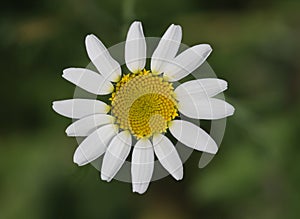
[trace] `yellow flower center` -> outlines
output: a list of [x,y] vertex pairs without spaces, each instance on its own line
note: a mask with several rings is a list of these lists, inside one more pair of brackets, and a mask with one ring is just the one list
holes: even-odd
[[131,73],[123,76],[119,82],[115,85],[115,92],[112,93],[112,97],[110,98],[112,107],[112,113],[116,118],[121,129],[128,130],[139,139],[140,138],[149,137],[156,133],[160,133],[165,132],[168,127],[168,122],[172,120],[177,116],[177,103],[174,97],[173,87],[171,83],[164,81],[161,77],[153,75],[150,71],[143,70],[137,73]]

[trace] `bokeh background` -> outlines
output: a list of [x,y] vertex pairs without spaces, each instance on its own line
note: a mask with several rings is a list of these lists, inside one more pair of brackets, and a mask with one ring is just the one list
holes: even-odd
[[[32,219],[75,218],[117,218],[150,219],[204,218],[247,219],[300,218],[300,150],[298,140],[300,125],[300,55],[300,1],[284,0],[251,0],[247,1],[237,0],[176,0],[123,0],[51,0],[2,0],[0,8],[1,93],[0,158],[0,219],[28,218]],[[183,43],[190,45],[205,42],[211,44],[214,50],[208,61],[220,78],[225,78],[229,83],[229,89],[226,93],[227,99],[236,107],[236,114],[228,120],[224,141],[218,154],[206,168],[200,170],[197,166],[201,153],[195,151],[185,165],[185,179],[177,183],[170,177],[151,183],[147,193],[142,196],[131,192],[131,184],[115,181],[108,183],[101,181],[98,172],[91,166],[78,167],[71,161],[76,145],[76,140],[65,136],[64,129],[71,121],[54,113],[51,108],[51,101],[73,97],[74,86],[61,78],[62,69],[72,66],[86,66],[89,62],[84,46],[84,39],[87,33],[93,33],[100,37],[107,46],[111,46],[125,39],[127,29],[133,20],[142,20],[146,36],[159,37],[172,22],[183,26]]]

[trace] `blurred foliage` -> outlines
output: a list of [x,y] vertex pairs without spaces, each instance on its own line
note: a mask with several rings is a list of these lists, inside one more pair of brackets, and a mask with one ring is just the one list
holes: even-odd
[[[2,94],[1,105],[0,164],[0,219],[32,218],[158,218],[247,218],[269,219],[278,218],[300,218],[300,176],[299,171],[300,151],[297,140],[300,123],[299,115],[300,111],[300,64],[298,60],[300,48],[300,2],[291,0],[283,1],[275,0],[257,1],[231,0],[227,1],[181,0],[177,1],[97,0],[10,1],[3,0],[0,9],[0,44],[2,73],[0,90]],[[215,50],[208,61],[220,78],[224,78],[230,83],[226,98],[236,107],[236,114],[229,119],[224,140],[218,154],[206,168],[198,170],[197,166],[201,153],[195,151],[185,165],[185,179],[177,183],[170,177],[152,183],[144,196],[131,193],[131,185],[116,181],[106,183],[101,181],[96,170],[90,166],[78,167],[72,163],[72,154],[76,146],[76,140],[65,137],[64,129],[71,121],[55,114],[51,108],[52,100],[71,98],[75,87],[61,78],[62,69],[71,66],[86,66],[89,61],[84,49],[84,36],[89,33],[95,33],[108,47],[124,40],[128,25],[134,20],[142,20],[146,36],[160,36],[170,23],[177,23],[183,26],[183,43],[191,45],[207,41]]]

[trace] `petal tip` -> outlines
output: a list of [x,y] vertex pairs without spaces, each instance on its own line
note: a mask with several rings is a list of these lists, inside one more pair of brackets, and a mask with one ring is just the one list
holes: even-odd
[[235,113],[235,109],[232,105],[227,102],[225,102],[226,106],[225,104],[226,117],[231,116]]
[[231,105],[229,105],[229,113],[230,111],[229,116],[232,116],[235,112],[235,108]]
[[92,47],[94,42],[96,41],[100,41],[99,40],[94,34],[88,34],[85,38],[86,49],[87,48]]
[[102,171],[101,174],[101,180],[109,182],[111,181],[111,178],[109,177],[105,174],[104,175]]
[[206,53],[203,54],[207,57],[212,53],[213,49],[209,44],[206,44],[207,48],[205,49],[207,49]]
[[140,194],[144,194],[146,191],[148,187],[148,184],[146,183],[147,184],[143,183],[133,183],[132,186],[133,184],[132,190],[133,188],[133,192]]
[[87,163],[87,159],[86,158],[80,149],[79,147],[75,152],[73,158],[73,162],[77,164],[78,166],[82,166],[86,164]]
[[207,43],[202,43],[204,44],[199,44],[199,46],[201,46],[208,50],[212,50],[212,49],[211,45]]
[[202,56],[206,59],[211,53],[213,49],[212,48],[209,44],[200,44],[198,45],[197,45],[193,47],[192,47],[195,52]]
[[179,25],[175,25],[176,29],[181,32],[182,32],[182,27]]
[[62,77],[67,80],[69,80],[70,73],[70,69],[68,68],[69,69],[64,69],[63,72]]
[[136,20],[138,21],[135,21],[131,24],[134,25],[141,25],[142,23],[143,22]]
[[218,146],[214,143],[215,144],[210,144],[206,147],[205,152],[212,154],[216,154],[218,150]]
[[183,179],[183,168],[181,165],[181,167],[177,169],[177,170],[172,173],[172,176],[178,181]]
[[52,104],[52,109],[56,112],[58,113],[58,108],[57,110],[58,102],[59,101],[53,101]]
[[71,137],[75,136],[75,134],[73,126],[70,126],[66,128],[65,132],[67,136]]
[[93,34],[89,34],[88,35],[87,34],[85,38],[86,40],[97,37]]

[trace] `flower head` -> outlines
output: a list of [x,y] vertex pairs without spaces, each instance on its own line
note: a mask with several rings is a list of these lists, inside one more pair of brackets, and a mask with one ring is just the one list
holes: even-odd
[[213,97],[227,89],[227,82],[223,80],[212,78],[192,80],[175,87],[174,82],[178,81],[190,74],[202,64],[213,50],[206,43],[194,46],[177,55],[179,47],[181,43],[182,33],[181,27],[177,25],[171,25],[161,39],[151,58],[151,69],[145,69],[146,63],[146,43],[141,23],[136,21],[129,28],[125,45],[125,57],[126,65],[130,72],[122,72],[120,65],[110,54],[106,48],[96,36],[90,34],[86,38],[87,54],[99,72],[94,71],[84,68],[68,68],[63,71],[63,77],[84,90],[97,95],[111,95],[107,103],[99,100],[85,99],[72,99],[53,102],[53,109],[61,115],[78,120],[72,123],[66,130],[67,136],[81,136],[86,137],[76,150],[74,156],[74,162],[81,166],[90,163],[104,154],[101,170],[101,179],[108,181],[112,180],[130,153],[132,148],[131,178],[134,192],[143,193],[147,190],[153,174],[155,155],[163,166],[177,181],[183,178],[182,162],[171,140],[163,134],[169,131],[178,141],[189,147],[201,151],[213,154],[217,153],[218,147],[214,140],[200,127],[188,121],[182,120],[182,115],[196,119],[206,119],[210,120],[224,118],[233,114],[234,108],[226,102]]

